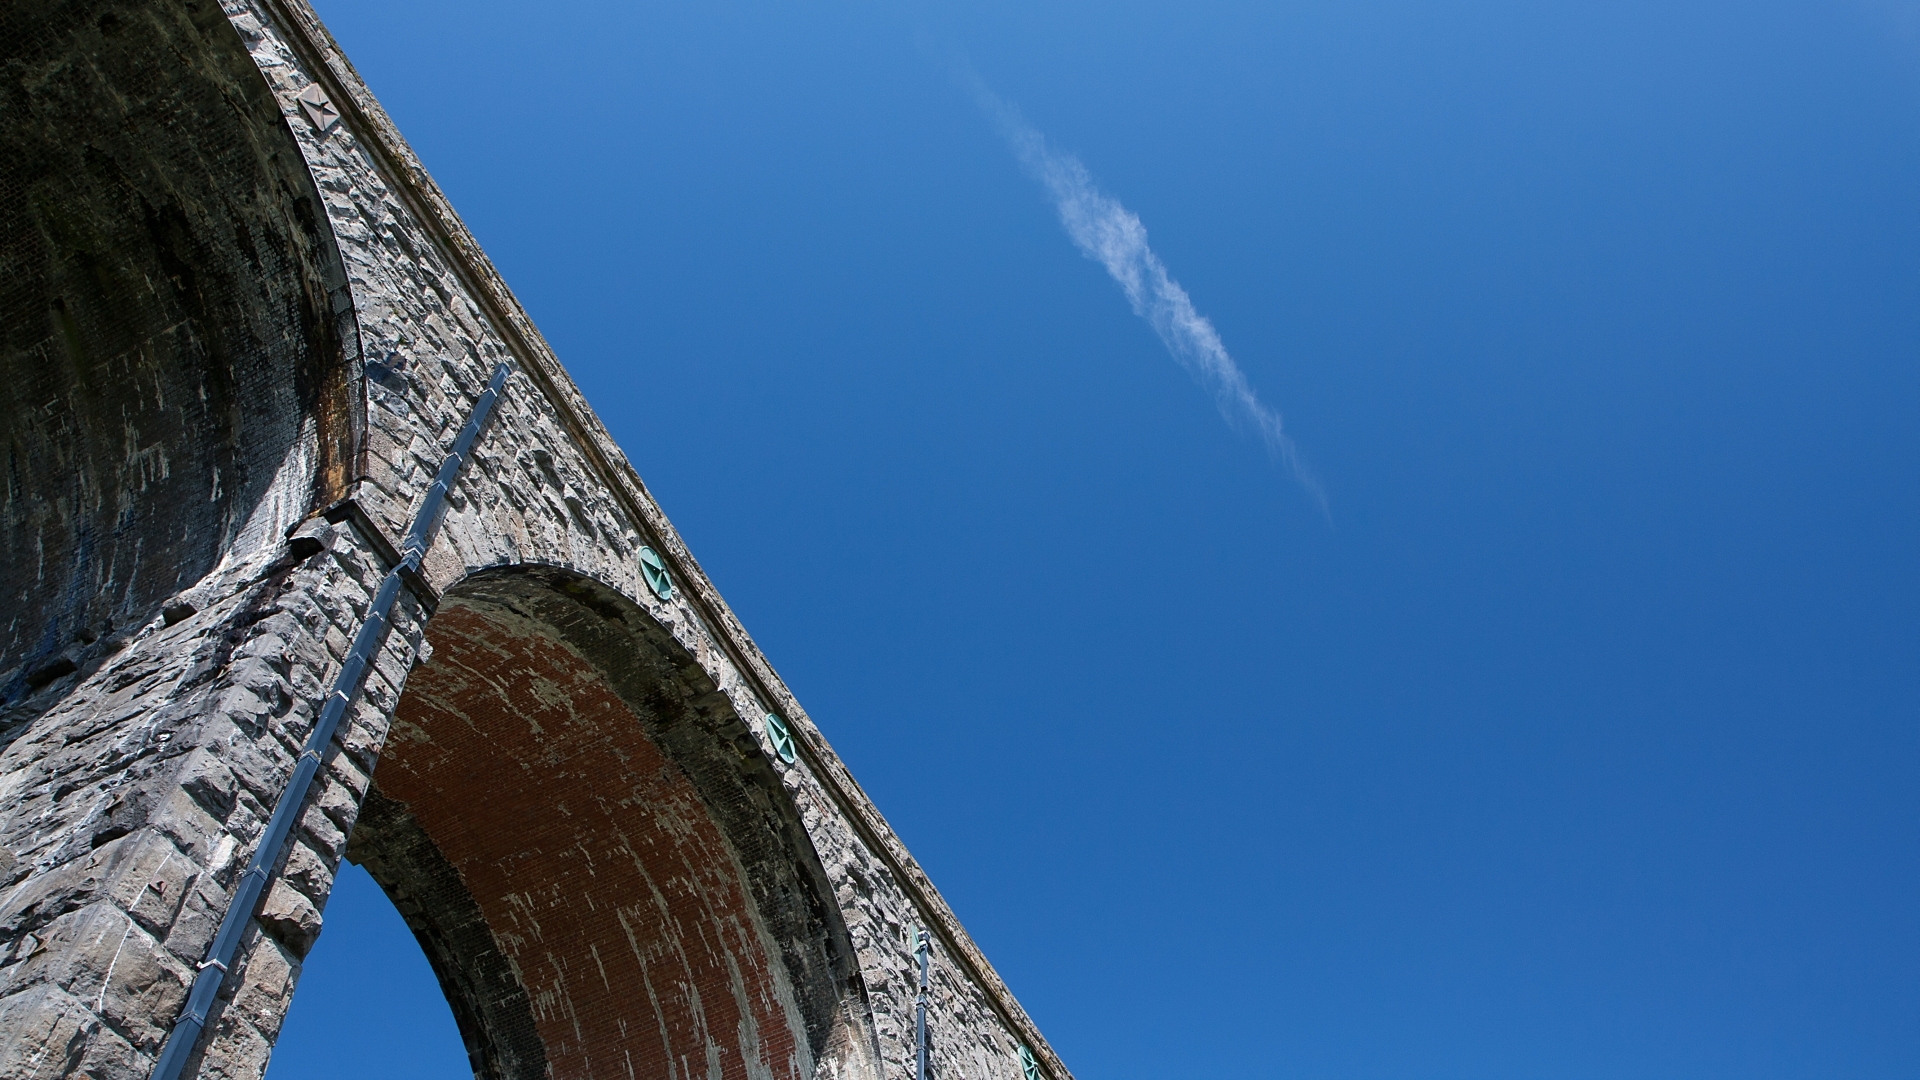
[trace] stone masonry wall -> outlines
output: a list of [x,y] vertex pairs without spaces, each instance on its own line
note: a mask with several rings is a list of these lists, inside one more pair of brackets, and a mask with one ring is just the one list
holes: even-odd
[[[158,617],[97,673],[11,746],[0,762],[0,841],[7,853],[6,893],[0,896],[0,1076],[145,1076],[216,927],[230,892],[311,728],[328,677],[337,669],[382,570],[343,530],[321,525],[302,537],[303,560],[290,545],[273,545],[236,559],[178,598],[176,608],[198,609],[172,624]],[[263,1069],[304,955],[321,925],[319,917],[418,639],[419,611],[408,604],[368,680],[366,692],[328,755],[318,794],[306,811],[223,1008],[213,1021],[223,1059],[202,1075],[257,1077]]]
[[[929,926],[934,938],[933,1075],[941,1080],[1023,1080],[1017,1047],[1029,1044],[1051,1080],[1071,1079],[935,890],[735,619],[449,207],[308,8],[298,0],[222,0],[226,13],[278,102],[320,193],[349,284],[365,367],[367,448],[343,523],[308,520],[291,540],[236,553],[180,598],[181,619],[157,619],[1,755],[0,760],[0,1076],[145,1076],[282,784],[396,541],[495,363],[515,362],[507,391],[456,490],[425,573],[442,594],[486,569],[527,563],[559,568],[606,586],[637,605],[691,657],[739,717],[786,716],[801,748],[797,763],[781,765],[760,723],[747,725],[804,827],[857,957],[870,1049],[820,1062],[821,1074],[907,1080],[913,1075],[913,926]],[[418,661],[427,613],[405,592],[395,629],[341,737],[213,1021],[199,1076],[257,1077],[262,1073],[412,665]],[[637,553],[644,543],[667,556],[678,589],[663,601],[641,581]]]

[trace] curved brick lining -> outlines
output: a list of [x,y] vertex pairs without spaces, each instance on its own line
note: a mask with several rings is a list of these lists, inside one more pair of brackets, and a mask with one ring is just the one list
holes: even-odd
[[80,673],[156,613],[170,595],[199,581],[236,544],[279,540],[277,529],[345,492],[358,442],[357,348],[343,271],[317,191],[272,97],[230,24],[216,8],[101,0],[17,0],[0,11],[0,281],[0,472],[7,476],[0,526],[0,707],[0,743],[69,690]]
[[374,779],[383,795],[405,806],[460,877],[526,991],[552,1076],[560,1078],[632,1075],[684,1080],[690,1077],[803,1079],[810,1074],[788,1018],[796,1013],[727,843],[685,775],[648,739],[641,721],[584,656],[549,634],[516,631],[481,608],[458,603],[442,610],[429,628],[434,658],[413,674]]

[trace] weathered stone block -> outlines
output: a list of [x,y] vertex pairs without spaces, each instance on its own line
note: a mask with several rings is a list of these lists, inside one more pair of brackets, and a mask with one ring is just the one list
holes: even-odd
[[323,905],[332,885],[337,862],[329,862],[304,841],[297,841],[289,845],[288,854],[280,875],[280,880],[298,891],[316,904]]
[[71,862],[36,875],[15,889],[0,909],[0,941],[12,942],[22,934],[102,897],[110,900],[157,930],[163,930],[176,911],[187,881],[198,869],[156,830],[143,829],[108,843]]
[[217,861],[216,850],[237,824],[243,822],[250,816],[243,806],[235,806],[224,822],[214,817],[184,789],[172,784],[147,817],[147,824],[195,863],[211,869]]
[[275,882],[262,905],[257,920],[268,936],[285,948],[295,958],[304,958],[322,930],[322,918],[314,903],[283,879]]
[[228,905],[229,894],[207,875],[197,879],[190,886],[182,906],[164,943],[167,950],[178,959],[196,964],[203,959]]
[[91,1005],[92,1012],[137,1045],[157,1046],[163,1030],[155,1019],[172,1015],[183,1001],[188,980],[187,970],[123,911],[103,901],[66,914],[33,932],[41,947],[25,958],[0,970],[9,991],[47,983]]
[[239,782],[232,768],[211,749],[201,748],[191,752],[180,768],[180,784],[183,790],[210,815],[221,820],[232,811]]
[[[204,1056],[192,1074],[199,1080],[260,1080],[264,1075],[271,1055],[272,1041],[244,1018],[236,1016],[234,1008],[230,1006],[220,1012],[212,1024],[212,1031]],[[273,1029],[277,1035],[277,1022]]]
[[[89,1057],[89,1049],[101,1042],[127,1044],[102,1028],[100,1021],[86,1003],[52,985],[43,983],[0,997],[0,1080],[41,1080],[82,1075],[81,1066]],[[117,1075],[109,1070],[94,1075]]]
[[300,840],[308,844],[326,860],[329,865],[336,865],[345,852],[347,837],[345,832],[337,825],[318,806],[309,806],[301,816],[297,832]]

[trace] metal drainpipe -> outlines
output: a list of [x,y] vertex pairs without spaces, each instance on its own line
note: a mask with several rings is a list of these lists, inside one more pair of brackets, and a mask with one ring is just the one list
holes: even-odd
[[925,928],[916,929],[916,953],[919,968],[918,991],[916,1001],[916,1080],[929,1080],[928,1041],[927,1015],[929,1000],[930,934]]
[[197,1046],[210,1012],[238,950],[243,933],[260,906],[268,882],[321,765],[321,757],[361,688],[367,671],[386,637],[391,613],[405,578],[416,577],[440,522],[449,489],[459,476],[480,430],[502,392],[511,366],[499,363],[427,493],[403,540],[400,561],[384,578],[330,692],[246,871],[242,875],[205,959],[201,962],[185,1008],[169,1034],[152,1075],[153,1080],[177,1080]]

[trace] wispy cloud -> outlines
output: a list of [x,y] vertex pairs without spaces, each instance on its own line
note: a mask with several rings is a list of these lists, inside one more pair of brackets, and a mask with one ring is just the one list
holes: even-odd
[[1213,324],[1196,310],[1188,294],[1149,246],[1146,230],[1139,217],[1099,189],[1085,166],[1075,157],[1053,147],[1011,104],[997,96],[970,72],[960,74],[1028,172],[1045,187],[1054,202],[1065,231],[1085,256],[1103,265],[1124,292],[1136,314],[1148,322],[1173,357],[1215,395],[1220,411],[1232,426],[1250,425],[1277,461],[1282,462],[1325,514],[1329,512],[1324,488],[1302,459],[1278,412],[1264,404],[1228,352]]

